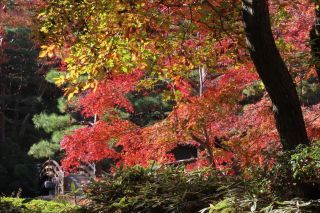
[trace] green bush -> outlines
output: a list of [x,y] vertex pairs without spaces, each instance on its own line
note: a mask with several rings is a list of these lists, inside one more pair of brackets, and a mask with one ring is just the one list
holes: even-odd
[[71,204],[52,202],[54,201],[48,201],[32,199],[15,198],[7,197],[4,197],[0,198],[0,212],[7,213],[21,213],[19,212],[33,213],[37,212],[42,213],[70,213],[81,212],[81,208],[77,206]]
[[312,146],[302,146],[302,145],[297,148],[295,153],[291,156],[291,160],[293,175],[294,178],[306,182],[310,182],[315,183],[319,185],[320,183],[320,145],[318,142],[314,142]]
[[116,171],[112,177],[106,177],[99,181],[91,183],[86,190],[88,198],[92,201],[88,209],[89,212],[115,212],[119,211],[124,212],[196,212],[207,207],[211,204],[221,204],[220,208],[222,208],[221,202],[227,197],[242,197],[245,202],[242,202],[241,207],[235,202],[229,205],[224,206],[225,211],[230,211],[249,210],[254,203],[253,196],[247,188],[247,183],[236,177],[230,177],[219,175],[213,170],[207,168],[194,171],[187,171],[183,168],[179,167],[146,168],[136,167]]
[[306,146],[302,145],[298,146],[295,150],[288,152],[281,153],[278,157],[277,164],[273,167],[271,171],[267,171],[264,176],[270,181],[275,192],[277,192],[279,196],[289,198],[296,196],[307,198],[319,199],[320,195],[320,144],[316,141],[312,143],[312,146]]
[[300,99],[300,102],[305,105],[312,105],[318,103],[320,100],[320,87],[318,82],[314,82],[309,80],[307,81],[303,80],[298,84],[296,89]]
[[241,104],[245,105],[248,104],[256,103],[258,101],[262,98],[265,90],[265,88],[262,82],[261,81],[257,81],[255,82],[244,89],[242,92],[243,99],[241,100]]
[[12,202],[6,201],[2,199],[0,199],[0,212],[5,213],[19,213],[26,209],[22,207],[18,207],[12,204]]
[[[304,198],[295,198],[297,194],[294,190],[294,179],[292,176],[290,161],[286,159],[286,166],[277,166],[271,171],[264,171],[257,169],[251,171],[256,173],[250,177],[246,173],[246,177],[240,176],[235,177],[225,176],[216,172],[215,170],[208,168],[192,171],[187,171],[182,167],[168,167],[144,168],[137,166],[130,168],[117,170],[111,177],[105,177],[98,181],[89,184],[86,190],[87,197],[91,201],[87,208],[87,212],[195,212],[284,212],[313,212],[320,207],[319,201],[308,201]],[[288,183],[284,183],[286,179]]]

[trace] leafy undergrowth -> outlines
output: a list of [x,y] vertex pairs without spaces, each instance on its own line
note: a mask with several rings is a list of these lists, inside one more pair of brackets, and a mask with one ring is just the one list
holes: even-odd
[[86,198],[77,202],[84,207],[80,207],[67,203],[72,201],[72,195],[57,196],[56,202],[50,201],[14,198],[0,198],[0,212],[49,212],[136,212],[182,212],[186,213],[193,212],[262,212],[266,213],[287,212],[319,212],[320,206],[320,181],[319,177],[320,165],[320,145],[316,143],[309,147],[300,146],[293,152],[279,153],[277,163],[271,168],[246,168],[239,176],[230,176],[210,168],[203,168],[196,170],[187,170],[181,166],[164,166],[154,165],[148,168],[138,166],[116,169],[111,176],[106,176],[89,184],[85,190]]
[[320,207],[320,200],[307,201],[297,198],[285,198],[285,195],[278,199],[275,192],[270,189],[271,182],[265,179],[246,180],[242,177],[228,177],[209,169],[203,169],[195,171],[187,171],[182,168],[167,167],[153,168],[144,168],[136,166],[136,167],[116,171],[112,177],[104,177],[100,181],[92,183],[87,189],[87,195],[91,202],[87,207],[87,211],[92,212],[198,212],[302,212],[313,212]]
[[7,197],[1,197],[0,200],[0,212],[3,213],[36,213],[70,213],[81,212],[81,208],[77,206],[71,204],[63,203],[56,203],[58,202],[31,199],[15,198]]

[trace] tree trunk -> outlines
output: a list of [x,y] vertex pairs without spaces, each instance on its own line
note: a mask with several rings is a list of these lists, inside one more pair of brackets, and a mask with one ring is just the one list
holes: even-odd
[[216,168],[215,162],[214,160],[213,151],[210,145],[209,140],[209,136],[206,129],[204,129],[204,139],[202,139],[196,135],[194,133],[190,132],[190,136],[191,136],[193,140],[199,143],[201,148],[203,148],[207,153],[207,158],[209,162],[209,163],[212,167]]
[[320,10],[316,8],[315,11],[315,22],[310,32],[310,43],[312,58],[317,74],[318,80],[320,83]]
[[277,48],[272,34],[267,0],[242,0],[243,18],[247,40],[247,44],[250,52],[251,57],[255,65],[256,69],[268,92],[273,104],[273,109],[276,122],[276,126],[279,133],[282,145],[284,150],[291,150],[300,144],[309,144],[300,104],[294,83],[284,62],[281,57]]
[[203,95],[205,88],[205,87],[206,75],[207,75],[206,70],[202,65],[201,68],[200,66],[198,70],[199,76],[199,96],[201,97]]
[[[6,139],[6,128],[5,111],[5,104],[3,100],[0,100],[0,126],[1,132],[0,130],[1,135],[1,139],[0,139],[2,143],[5,143]],[[1,64],[0,64],[0,96],[3,97],[4,97],[5,93],[5,86],[3,80],[2,81],[1,79],[3,79],[3,75],[2,71]]]

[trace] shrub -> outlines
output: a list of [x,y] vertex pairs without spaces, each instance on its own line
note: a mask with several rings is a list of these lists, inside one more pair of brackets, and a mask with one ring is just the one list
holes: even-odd
[[288,162],[289,157],[283,165],[275,166],[274,170],[264,171],[257,169],[251,171],[256,173],[250,177],[246,174],[246,177],[240,176],[235,177],[225,176],[216,172],[215,170],[208,168],[192,171],[187,171],[182,167],[168,167],[144,168],[137,166],[130,168],[116,170],[112,176],[103,178],[88,185],[86,192],[88,199],[92,201],[87,207],[87,212],[199,212],[297,212],[313,212],[320,207],[319,201],[308,201],[302,198],[295,198],[297,194],[294,188],[294,183],[295,179],[292,176],[291,166]]
[[312,146],[300,146],[296,149],[296,153],[294,153],[291,157],[291,161],[293,173],[293,177],[299,180],[303,180],[305,182],[310,182],[318,184],[320,184],[320,145],[318,142],[314,142]]
[[[105,177],[100,181],[91,183],[86,190],[89,199],[92,201],[88,208],[88,211],[95,212],[115,212],[119,211],[128,212],[196,212],[208,206],[213,202],[219,203],[226,196],[231,197],[240,194],[248,200],[242,203],[241,208],[249,210],[253,204],[250,193],[246,188],[247,186],[245,182],[235,177],[230,177],[219,175],[213,170],[206,168],[194,171],[187,171],[183,168],[179,167],[177,168],[173,167],[149,168],[146,169],[138,166],[124,170],[120,169],[115,172],[112,177]],[[234,210],[238,209],[237,205],[229,205],[228,210]]]
[[18,207],[12,204],[12,202],[6,201],[2,199],[0,199],[0,212],[7,213],[18,213],[22,212],[23,207]]
[[18,213],[23,212],[32,213],[36,212],[43,213],[68,213],[81,212],[81,208],[77,206],[71,204],[52,202],[54,201],[48,201],[32,199],[15,198],[7,197],[4,197],[0,198],[0,212],[7,213]]

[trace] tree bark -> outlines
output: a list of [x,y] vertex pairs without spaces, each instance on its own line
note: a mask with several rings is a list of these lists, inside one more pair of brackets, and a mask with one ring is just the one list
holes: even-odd
[[[197,136],[193,133],[190,133],[191,136],[193,140],[199,143],[202,148],[204,148],[207,153],[207,157],[209,162],[209,164],[215,168],[216,168],[216,166],[214,160],[213,152],[211,147],[209,143],[209,137],[207,133],[206,133],[205,134],[205,138],[204,140]],[[205,131],[206,132],[206,129]]]
[[320,11],[317,7],[315,10],[315,21],[313,26],[310,32],[310,43],[312,59],[317,73],[318,80],[320,83]]
[[271,29],[271,24],[269,18],[268,0],[242,0],[243,20],[245,27],[245,31],[247,39],[247,43],[250,54],[257,71],[264,84],[273,104],[273,109],[276,122],[276,126],[279,133],[282,145],[284,150],[291,150],[300,144],[304,144],[309,145],[309,141],[307,135],[304,121],[297,93],[293,81],[285,64],[275,44],[274,38]]
[[[5,143],[6,139],[6,128],[5,111],[5,105],[3,100],[0,100],[0,126],[1,132],[0,130],[1,135],[1,139],[0,139],[2,143]],[[5,86],[3,80],[3,76],[1,64],[0,65],[0,96],[3,97],[4,97],[5,93]]]

